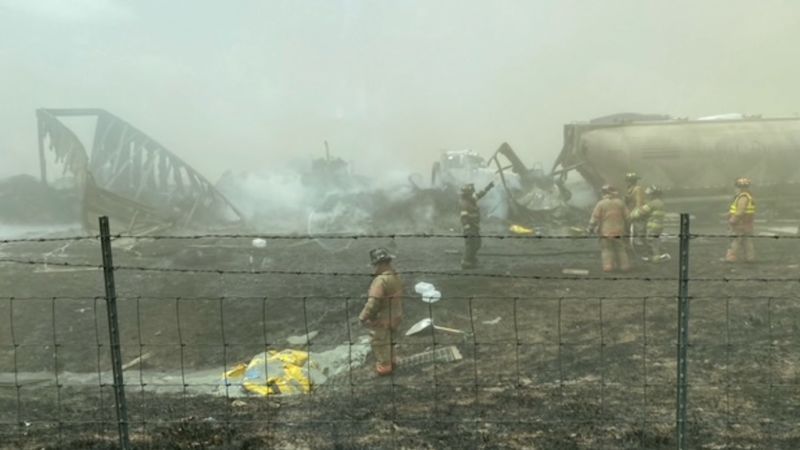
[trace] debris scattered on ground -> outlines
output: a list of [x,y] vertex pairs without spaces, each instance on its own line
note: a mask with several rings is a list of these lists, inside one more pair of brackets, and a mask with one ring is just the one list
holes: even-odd
[[455,345],[445,347],[427,351],[398,359],[398,365],[405,367],[419,365],[434,362],[440,363],[445,362],[454,362],[463,359],[463,357],[459,349]]
[[406,332],[405,336],[410,336],[421,332],[431,327],[436,330],[441,331],[459,334],[465,334],[468,332],[452,328],[435,325],[434,324],[431,318],[425,318],[416,323]]
[[485,321],[484,321],[481,323],[488,325],[496,325],[503,319],[499,316],[494,319]]
[[243,393],[262,396],[289,395],[308,393],[316,387],[323,384],[333,377],[363,365],[370,350],[368,336],[363,336],[355,343],[347,343],[324,352],[308,352],[289,349],[263,352],[253,357],[249,362],[238,364],[223,374],[221,383],[241,387]]
[[520,235],[534,235],[536,231],[532,228],[525,227],[520,225],[513,224],[509,227],[509,231],[513,234]]
[[310,360],[307,352],[295,350],[284,350],[280,351],[269,351],[258,354],[247,364],[241,363],[224,374],[224,379],[229,383],[233,381],[242,385],[243,389],[251,393],[262,396],[279,395],[292,395],[311,392],[313,384],[323,383],[326,379],[318,370],[316,364]]
[[123,365],[122,368],[123,371],[140,364],[144,362],[152,356],[152,352],[148,352],[143,354],[129,362]]
[[295,346],[305,345],[311,342],[313,338],[317,336],[319,332],[317,331],[311,331],[307,334],[305,334],[287,337],[286,340],[290,345],[297,345]]
[[415,292],[421,296],[421,300],[426,303],[435,303],[439,301],[442,296],[441,292],[437,290],[433,284],[425,282],[420,282],[415,285]]
[[587,275],[589,274],[589,270],[585,269],[578,269],[566,268],[562,270],[562,274],[573,275]]

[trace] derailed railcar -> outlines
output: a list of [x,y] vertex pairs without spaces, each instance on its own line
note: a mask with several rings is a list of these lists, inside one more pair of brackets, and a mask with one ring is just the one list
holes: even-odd
[[702,217],[719,217],[733,193],[733,182],[737,177],[746,176],[752,178],[761,211],[770,215],[790,215],[797,218],[800,207],[800,118],[737,117],[732,119],[633,121],[606,123],[569,124],[564,126],[564,146],[555,163],[553,172],[564,177],[571,171],[577,171],[597,192],[605,182],[624,188],[624,174],[631,171],[639,173],[646,184],[657,184],[663,188],[666,199],[673,209],[692,212]]

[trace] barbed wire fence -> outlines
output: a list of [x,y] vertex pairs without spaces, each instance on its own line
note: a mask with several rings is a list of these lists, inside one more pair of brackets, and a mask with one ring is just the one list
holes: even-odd
[[[800,439],[796,432],[800,386],[796,368],[797,320],[800,304],[790,292],[761,295],[737,292],[736,285],[797,283],[800,276],[690,276],[690,243],[731,237],[729,235],[691,235],[687,216],[682,216],[676,275],[620,274],[599,276],[534,273],[400,269],[401,277],[510,284],[506,293],[444,296],[448,306],[414,303],[413,317],[430,319],[434,325],[415,337],[395,336],[399,354],[420,356],[387,378],[374,378],[364,361],[369,348],[356,317],[364,299],[358,295],[321,293],[309,280],[370,280],[370,271],[336,271],[305,268],[267,269],[251,263],[249,268],[157,266],[112,262],[112,240],[195,241],[204,239],[331,240],[464,239],[458,234],[426,234],[301,236],[229,234],[143,237],[110,234],[105,226],[99,236],[2,240],[0,244],[99,241],[104,263],[0,256],[0,263],[50,268],[58,276],[103,272],[102,295],[5,296],[6,327],[0,336],[8,368],[0,376],[3,440],[23,446],[48,434],[54,448],[94,437],[127,449],[157,446],[160,439],[180,439],[192,435],[206,446],[243,446],[247,438],[267,446],[289,436],[311,443],[332,442],[352,446],[400,448],[421,447],[432,440],[444,447],[481,448],[501,439],[509,447],[539,441],[548,449],[570,444],[578,448],[697,448],[713,432],[715,441],[733,449],[738,436],[759,436],[764,448],[779,448]],[[225,376],[256,353],[253,348],[276,351],[300,347],[310,356],[301,365],[308,374],[320,367],[327,370],[309,392],[294,396],[245,396],[242,383]],[[241,285],[230,295],[149,295],[144,274],[207,276],[226,294],[226,277],[298,277],[309,295],[241,295]],[[566,289],[589,281],[611,286],[636,284],[647,293],[603,295],[604,288]],[[595,239],[590,237],[483,236],[513,242]],[[139,284],[137,295],[116,295],[113,273]],[[299,338],[289,344],[278,334],[294,330]],[[719,285],[733,286],[733,296],[713,291]],[[317,338],[314,332],[322,328],[339,332]],[[755,323],[760,342],[744,331]],[[274,383],[265,364],[264,386]],[[549,284],[542,294],[533,289],[542,283]],[[96,369],[85,371],[87,360]],[[699,295],[689,289],[700,285]]]

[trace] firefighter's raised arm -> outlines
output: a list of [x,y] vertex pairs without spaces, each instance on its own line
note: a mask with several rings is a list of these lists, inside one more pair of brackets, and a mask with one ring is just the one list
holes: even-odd
[[480,199],[486,195],[494,186],[494,182],[492,180],[483,190],[476,194],[476,199]]

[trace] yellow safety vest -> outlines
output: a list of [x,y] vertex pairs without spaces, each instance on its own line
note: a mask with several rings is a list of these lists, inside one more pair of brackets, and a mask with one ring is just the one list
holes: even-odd
[[748,202],[744,212],[744,214],[750,215],[754,215],[756,212],[756,208],[755,203],[751,194],[747,192],[742,192],[737,194],[730,206],[729,211],[730,215],[739,215],[740,213],[737,206],[739,199],[743,196],[747,198]]

